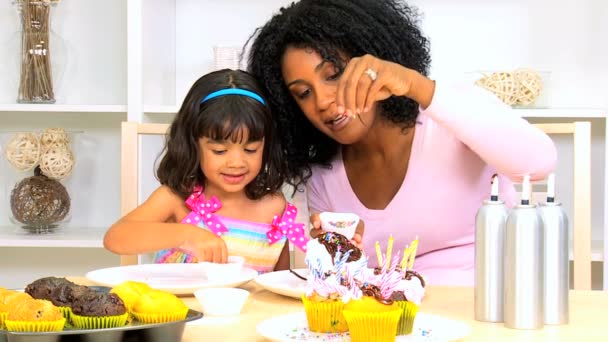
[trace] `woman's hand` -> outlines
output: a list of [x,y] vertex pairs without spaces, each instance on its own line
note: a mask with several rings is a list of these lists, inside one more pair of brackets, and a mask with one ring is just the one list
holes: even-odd
[[183,249],[194,255],[199,261],[207,261],[217,263],[227,263],[228,254],[227,247],[223,239],[208,231],[197,227],[192,226],[195,230],[188,234],[186,239],[182,245],[178,247]]
[[424,108],[429,107],[434,91],[434,82],[414,70],[405,67],[399,64],[383,60],[370,55],[352,58],[346,66],[339,80],[336,97],[336,103],[340,114],[346,113],[347,115],[358,114],[369,111],[374,103],[388,98],[393,95],[410,97]]
[[[311,238],[315,238],[323,232],[321,225],[320,217],[319,213],[313,213],[310,217],[311,229],[309,233]],[[355,233],[351,241],[353,244],[359,248],[363,248],[362,238],[364,231],[364,224],[363,220],[359,220]]]

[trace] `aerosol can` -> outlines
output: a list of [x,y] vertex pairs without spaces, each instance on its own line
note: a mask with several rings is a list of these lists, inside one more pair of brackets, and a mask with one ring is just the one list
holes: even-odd
[[475,319],[479,321],[492,322],[503,322],[503,303],[504,297],[503,284],[505,227],[508,211],[504,201],[499,199],[499,178],[495,174],[492,178],[490,199],[484,200],[476,215],[475,246],[475,280],[474,299]]

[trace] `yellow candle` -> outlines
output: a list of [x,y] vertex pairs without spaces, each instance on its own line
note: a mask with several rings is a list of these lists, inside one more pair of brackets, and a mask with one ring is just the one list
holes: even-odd
[[387,249],[386,253],[386,257],[387,269],[390,268],[391,264],[391,258],[393,243],[393,239],[392,234],[389,236]]
[[401,260],[400,266],[402,270],[405,269],[408,263],[410,253],[410,249],[407,245],[404,249],[402,261]]
[[413,269],[414,261],[416,256],[418,243],[418,237],[416,237],[416,238],[412,243],[411,247],[412,249],[410,258],[408,266],[408,269],[412,270]]
[[379,242],[377,241],[375,242],[375,246],[378,262],[378,267],[382,267],[382,255]]

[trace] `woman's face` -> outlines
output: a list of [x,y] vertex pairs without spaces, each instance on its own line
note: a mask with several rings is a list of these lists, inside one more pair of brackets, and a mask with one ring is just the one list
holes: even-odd
[[[351,144],[359,141],[366,132],[367,128],[358,117],[338,113],[336,102],[336,91],[341,73],[332,63],[323,60],[317,52],[311,49],[288,47],[283,55],[282,64],[282,73],[287,87],[298,105],[311,123],[321,131],[341,144]],[[368,122],[365,117],[372,114],[363,113],[363,121]]]

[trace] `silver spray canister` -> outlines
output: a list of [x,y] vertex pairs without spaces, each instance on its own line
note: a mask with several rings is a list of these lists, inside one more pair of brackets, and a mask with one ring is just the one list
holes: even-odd
[[476,215],[475,246],[475,274],[474,305],[475,319],[479,321],[492,322],[503,322],[503,277],[505,228],[508,211],[504,201],[500,200],[498,195],[499,189],[498,175],[493,175],[492,180],[490,200],[484,200]]
[[521,202],[512,209],[507,219],[505,239],[504,289],[504,323],[506,327],[516,329],[538,329],[544,327],[544,251],[542,226],[535,206],[530,203],[530,176],[525,176],[522,188]]
[[546,202],[539,205],[538,210],[543,228],[544,242],[544,323],[554,325],[567,324],[569,320],[569,308],[568,304],[569,284],[569,253],[568,222],[567,217],[560,203],[555,201],[555,178],[554,174],[550,174],[547,183],[547,197]]

